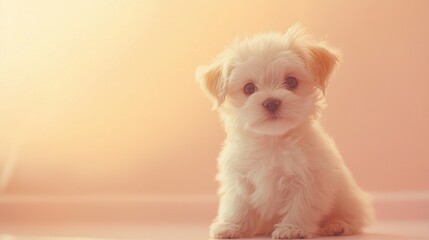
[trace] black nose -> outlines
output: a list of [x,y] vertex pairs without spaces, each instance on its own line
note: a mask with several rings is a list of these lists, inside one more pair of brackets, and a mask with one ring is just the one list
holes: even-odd
[[268,110],[269,112],[273,113],[277,111],[281,103],[281,101],[279,99],[275,98],[268,98],[270,99],[266,99],[263,103],[264,108]]

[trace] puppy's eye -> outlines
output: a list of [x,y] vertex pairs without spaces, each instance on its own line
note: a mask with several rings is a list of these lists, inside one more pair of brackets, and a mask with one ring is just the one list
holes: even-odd
[[254,93],[256,90],[256,86],[255,84],[250,82],[250,83],[245,84],[243,89],[245,94],[249,95]]
[[297,87],[298,85],[298,80],[294,77],[287,77],[284,81],[284,85],[289,89],[293,89]]

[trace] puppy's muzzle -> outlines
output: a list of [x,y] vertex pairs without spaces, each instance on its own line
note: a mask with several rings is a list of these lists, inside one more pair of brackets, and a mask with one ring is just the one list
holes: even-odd
[[281,104],[281,101],[279,99],[275,98],[269,98],[265,100],[262,105],[268,111],[272,113],[275,113],[278,109]]

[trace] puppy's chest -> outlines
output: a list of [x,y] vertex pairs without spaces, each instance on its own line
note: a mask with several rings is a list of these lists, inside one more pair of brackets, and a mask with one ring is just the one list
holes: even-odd
[[254,206],[261,215],[266,218],[272,217],[281,207],[282,202],[289,197],[287,196],[294,193],[290,190],[293,188],[304,178],[303,174],[306,168],[306,162],[305,155],[295,146],[286,147],[280,148],[270,148],[260,149],[256,152],[254,152],[251,159],[252,163],[246,173],[247,181],[250,186],[249,196],[250,204]]
[[280,180],[286,180],[285,178],[290,180],[307,168],[307,161],[306,156],[300,147],[296,144],[285,144],[278,146],[260,146],[253,151],[249,151],[247,160],[248,162],[246,171],[249,178],[256,181],[252,183],[257,185],[260,182],[264,182],[263,179],[270,180],[278,182]]

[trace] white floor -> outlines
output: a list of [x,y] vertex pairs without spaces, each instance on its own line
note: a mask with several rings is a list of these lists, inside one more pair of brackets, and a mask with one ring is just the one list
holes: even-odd
[[[38,224],[16,225],[3,224],[0,227],[0,240],[49,240],[53,239],[64,240],[74,239],[85,240],[120,240],[124,239],[135,240],[196,240],[208,239],[208,224],[193,224],[189,223],[185,224],[151,224],[153,225],[135,223],[105,224],[101,223],[95,224],[74,224],[71,223],[67,224]],[[429,221],[382,221],[373,227],[367,230],[365,234],[352,236],[334,237],[326,237],[322,239],[337,239],[388,240],[386,239],[397,240],[429,239]]]

